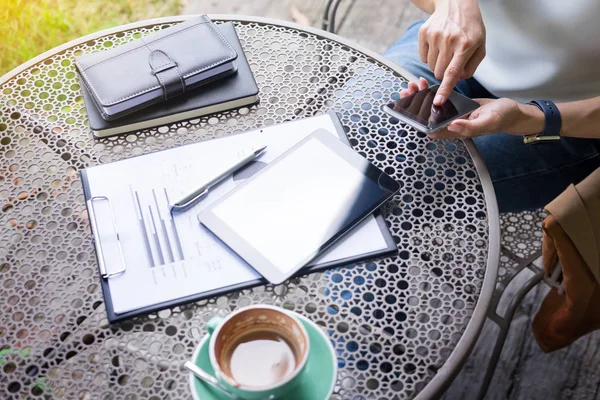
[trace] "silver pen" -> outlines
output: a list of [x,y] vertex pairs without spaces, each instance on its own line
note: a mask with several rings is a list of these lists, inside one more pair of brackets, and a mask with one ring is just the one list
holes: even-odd
[[198,188],[170,206],[170,212],[177,212],[185,210],[194,204],[208,193],[210,189],[232,174],[260,156],[268,146],[264,145],[236,163],[205,184]]

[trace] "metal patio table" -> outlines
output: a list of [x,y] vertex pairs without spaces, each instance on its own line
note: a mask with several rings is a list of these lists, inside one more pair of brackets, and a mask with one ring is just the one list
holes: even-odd
[[[175,17],[144,21],[82,37],[43,54],[0,78],[0,334],[0,398],[157,399],[190,398],[187,373],[180,369],[204,334],[205,323],[215,314],[223,315],[239,307],[259,303],[278,305],[311,318],[329,334],[338,356],[339,372],[333,399],[431,398],[440,395],[458,372],[479,335],[495,285],[499,252],[499,228],[497,207],[489,175],[472,141],[434,141],[388,116],[380,110],[412,76],[389,61],[338,36],[313,28],[265,18],[213,15],[214,21],[234,21],[260,90],[260,105],[104,139],[92,138],[72,58],[77,55],[110,48],[187,18]],[[401,182],[401,192],[384,207],[385,218],[399,249],[396,256],[347,266],[294,279],[278,286],[268,285],[170,309],[114,325],[107,322],[79,173],[81,168],[317,114],[335,109],[355,149]]]

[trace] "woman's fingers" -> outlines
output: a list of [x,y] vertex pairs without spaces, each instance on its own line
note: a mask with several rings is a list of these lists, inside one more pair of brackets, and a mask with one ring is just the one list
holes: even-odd
[[439,49],[434,45],[430,44],[428,50],[427,59],[427,63],[430,69],[430,70],[434,71],[437,61],[439,54]]
[[428,41],[427,32],[424,28],[425,24],[419,29],[418,36],[418,50],[420,58],[423,63],[427,63],[427,57],[429,50],[429,45]]
[[486,53],[485,45],[479,47],[466,63],[463,70],[463,74],[460,79],[467,79],[472,77],[480,63],[482,62],[485,57]]
[[419,91],[419,86],[416,82],[412,81],[408,83],[408,89],[411,94],[416,92]]
[[400,97],[403,98],[408,96],[421,90],[427,89],[429,86],[428,80],[422,77],[416,82],[411,80],[408,84],[408,87],[405,89],[401,89],[400,93]]
[[454,54],[451,49],[445,48],[447,49],[441,49],[437,58],[436,63],[432,70],[434,73],[435,78],[441,81],[444,77],[445,72],[452,60],[454,56]]
[[455,54],[450,63],[444,71],[442,81],[438,90],[434,103],[435,105],[440,106],[449,98],[449,96],[457,82],[461,79],[462,72],[466,61],[465,54]]

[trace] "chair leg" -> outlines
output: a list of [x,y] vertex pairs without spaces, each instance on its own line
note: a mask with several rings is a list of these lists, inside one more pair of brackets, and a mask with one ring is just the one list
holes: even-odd
[[[532,262],[540,256],[537,254],[521,262],[521,265],[508,281],[497,287],[488,312],[488,318],[497,325],[500,330],[495,342],[493,352],[487,367],[485,376],[480,386],[476,399],[481,400],[485,397],[493,376],[507,337],[514,316],[520,304],[524,298],[537,284],[543,280],[544,274],[543,270],[533,266]],[[502,317],[497,312],[497,307],[505,291],[513,280],[525,269],[535,272],[513,296]]]
[[322,25],[322,29],[330,32],[335,34],[335,21],[337,10],[342,0],[327,0],[324,11]]
[[329,29],[329,14],[330,10],[333,0],[327,0],[325,6],[322,21],[322,29],[328,31]]

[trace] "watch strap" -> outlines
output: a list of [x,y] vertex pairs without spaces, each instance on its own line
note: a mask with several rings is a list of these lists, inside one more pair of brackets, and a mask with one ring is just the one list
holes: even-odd
[[545,141],[552,141],[560,139],[560,133],[562,125],[562,122],[559,110],[554,102],[550,100],[538,100],[532,100],[526,104],[537,106],[544,114],[545,119],[543,131],[538,134],[525,136],[523,141],[527,144],[532,143],[537,143]]

